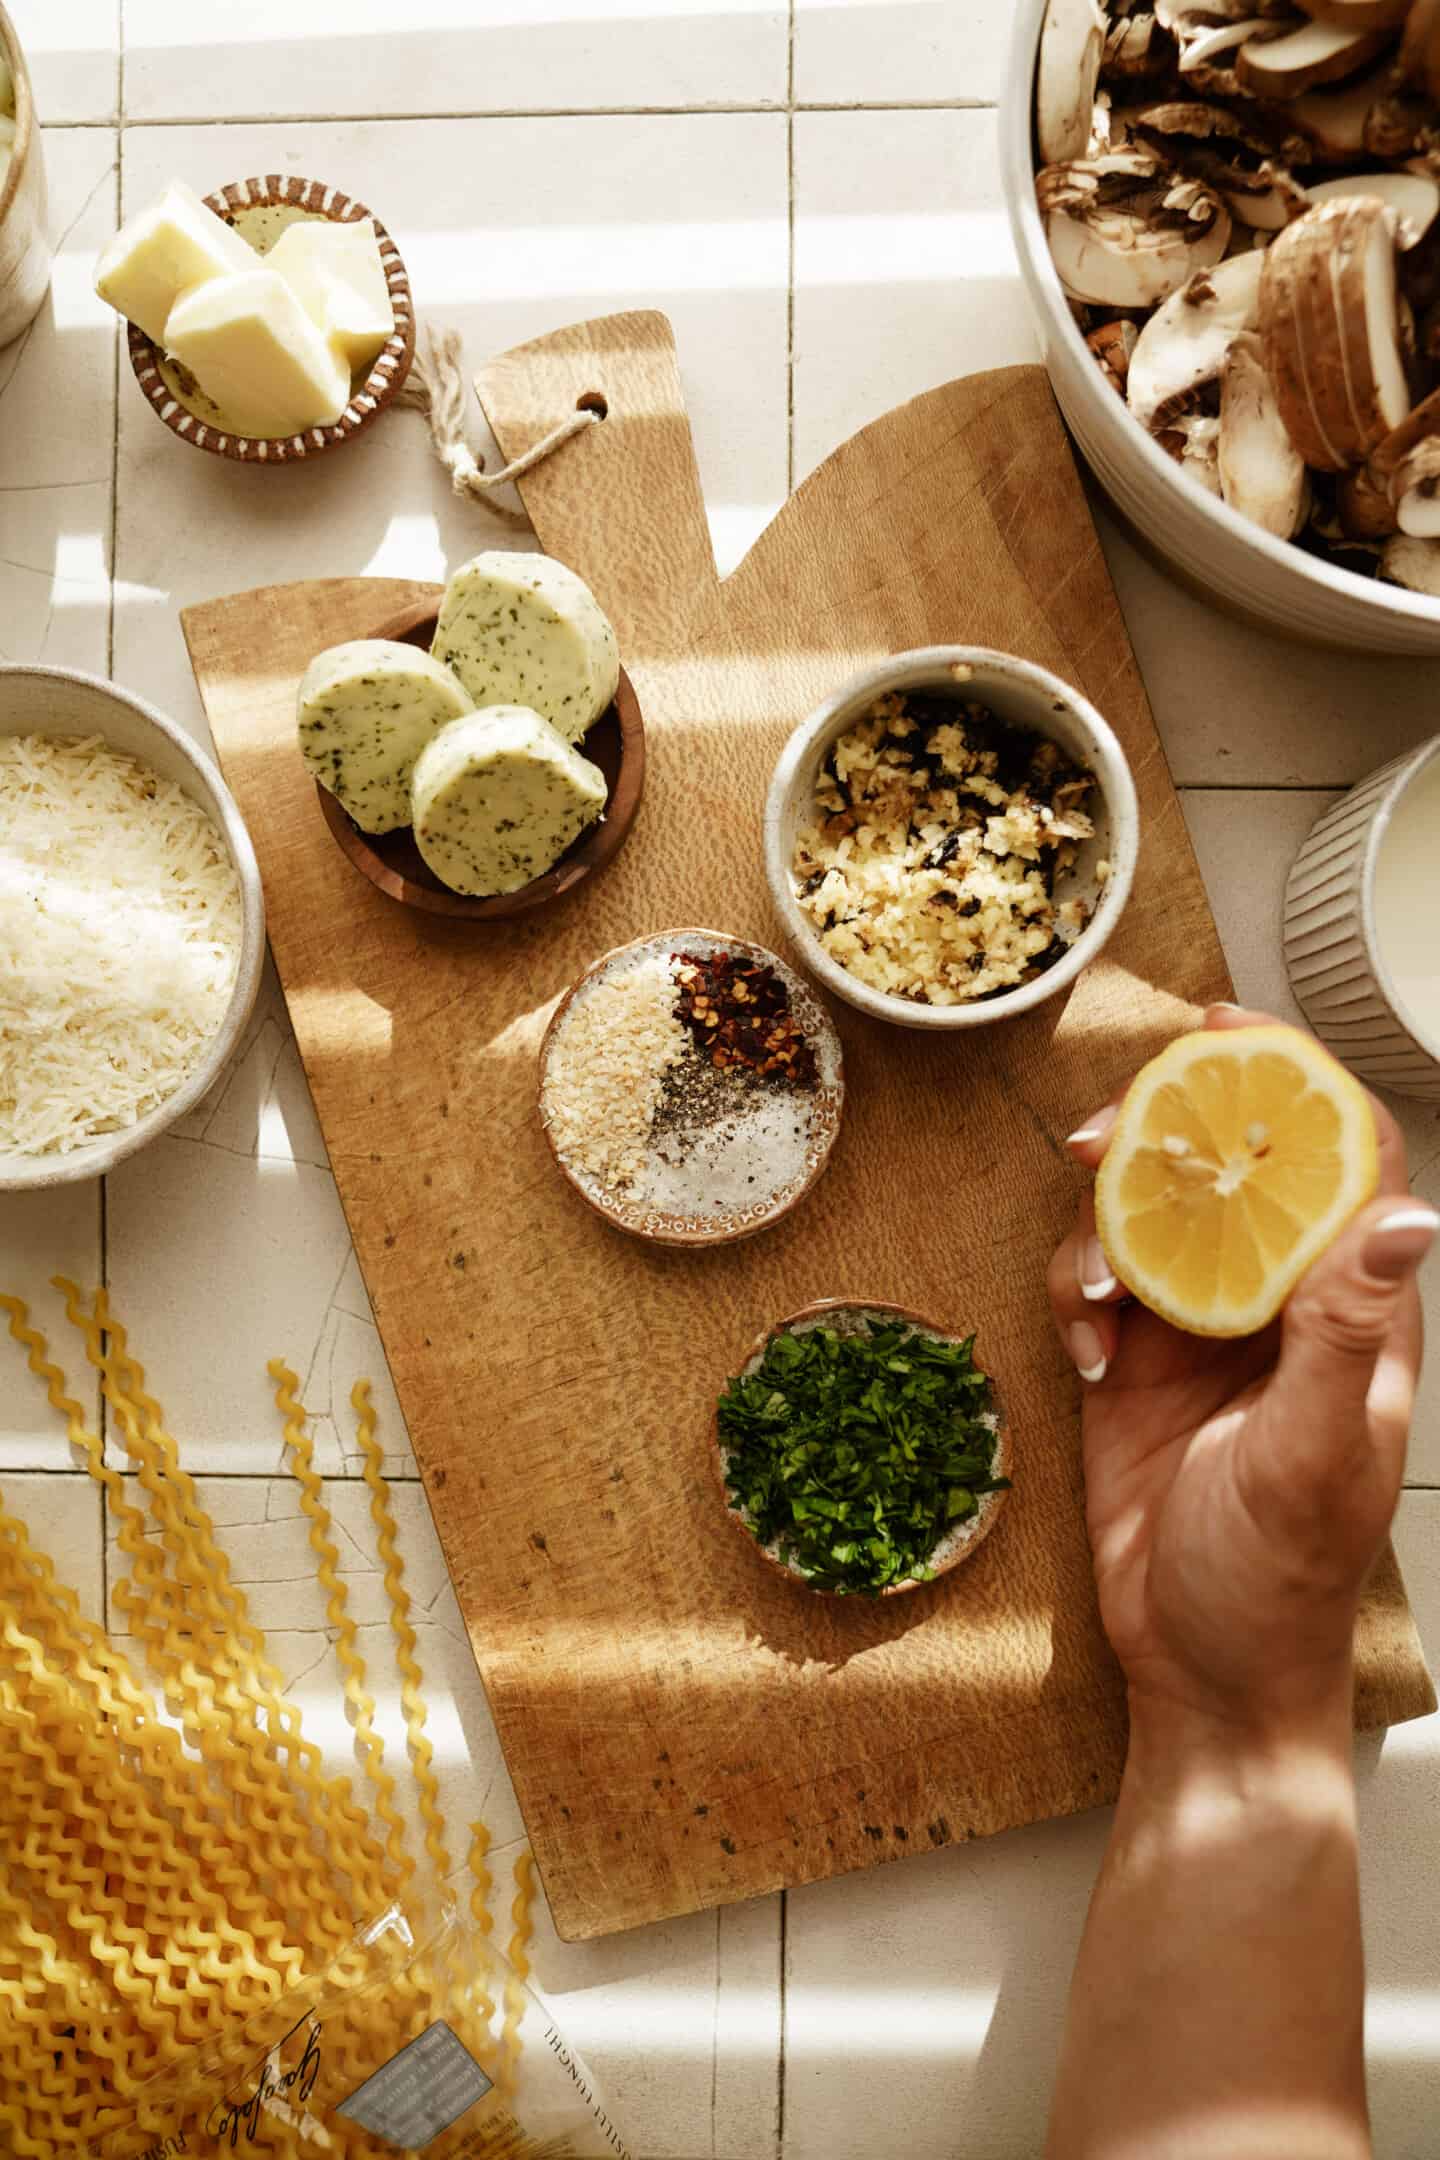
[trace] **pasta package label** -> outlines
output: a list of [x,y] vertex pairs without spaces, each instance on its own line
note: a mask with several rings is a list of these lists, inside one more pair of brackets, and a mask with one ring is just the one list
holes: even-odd
[[168,2156],[343,2155],[369,2160],[401,2154],[448,2160],[629,2160],[590,2077],[540,2002],[501,1955],[474,1933],[453,1906],[424,1937],[397,1906],[361,1934],[328,1972],[147,2087],[132,2124],[91,2148],[100,2160],[168,2160]]

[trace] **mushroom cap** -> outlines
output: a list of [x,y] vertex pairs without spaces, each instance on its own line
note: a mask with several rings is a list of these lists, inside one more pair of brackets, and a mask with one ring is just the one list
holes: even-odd
[[1281,234],[1266,252],[1260,288],[1260,322],[1266,361],[1291,438],[1309,466],[1322,471],[1344,471],[1362,462],[1406,416],[1411,403],[1400,344],[1394,213],[1370,197],[1358,197],[1318,204]]

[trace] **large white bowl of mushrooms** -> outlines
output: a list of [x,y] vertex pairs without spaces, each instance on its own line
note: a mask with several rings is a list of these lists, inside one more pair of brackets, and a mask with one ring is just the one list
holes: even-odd
[[1440,655],[1440,0],[1020,0],[1001,135],[1004,178],[1016,239],[1055,392],[1078,444],[1120,511],[1183,574],[1235,610],[1311,641],[1376,652]]

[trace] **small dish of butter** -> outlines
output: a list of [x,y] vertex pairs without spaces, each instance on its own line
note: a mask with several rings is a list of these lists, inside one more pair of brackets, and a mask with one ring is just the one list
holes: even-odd
[[414,318],[407,274],[393,240],[365,206],[334,189],[293,176],[237,182],[204,199],[179,181],[125,223],[99,257],[96,292],[128,320],[131,365],[149,402],[174,433],[198,447],[245,462],[283,463],[318,454],[356,435],[389,403],[407,375],[414,351]]

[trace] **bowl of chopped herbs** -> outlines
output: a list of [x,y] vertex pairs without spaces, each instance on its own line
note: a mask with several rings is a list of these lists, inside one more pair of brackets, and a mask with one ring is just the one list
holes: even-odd
[[712,1450],[727,1511],[766,1561],[816,1593],[841,1596],[885,1597],[920,1588],[969,1558],[993,1528],[1009,1490],[1010,1447],[990,1378],[974,1363],[973,1339],[934,1325],[915,1312],[887,1303],[832,1300],[810,1305],[771,1328],[718,1398]]

